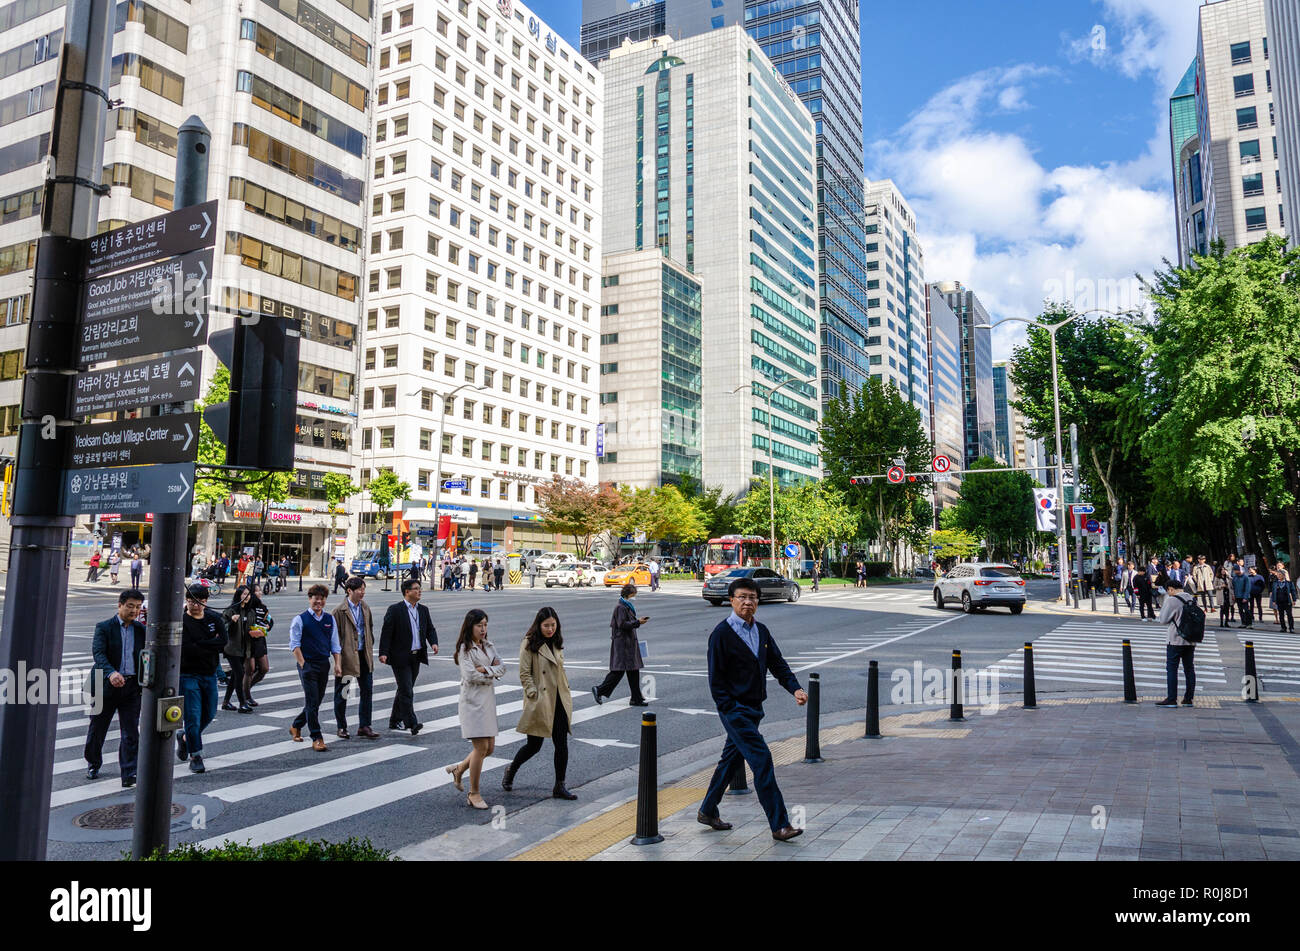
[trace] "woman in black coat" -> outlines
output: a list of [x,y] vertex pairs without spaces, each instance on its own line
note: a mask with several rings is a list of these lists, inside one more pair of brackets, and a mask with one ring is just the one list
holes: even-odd
[[615,608],[611,620],[611,640],[610,671],[602,683],[591,689],[596,702],[601,705],[626,674],[631,692],[631,706],[648,706],[641,693],[638,672],[643,666],[637,635],[638,628],[649,620],[649,615],[637,617],[633,602],[637,589],[633,583],[623,585],[618,604]]

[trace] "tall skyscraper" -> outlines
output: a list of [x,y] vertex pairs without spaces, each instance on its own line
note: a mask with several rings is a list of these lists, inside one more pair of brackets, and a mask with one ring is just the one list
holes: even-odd
[[923,254],[918,240],[915,216],[910,206],[891,180],[878,182],[865,181],[865,220],[868,323],[870,335],[867,340],[872,374],[892,383],[920,409],[924,419],[930,415]]
[[649,488],[681,483],[685,476],[700,484],[703,442],[702,383],[702,298],[700,281],[655,247],[643,250],[606,254],[603,260],[600,355],[601,390],[600,399],[604,440],[599,465],[599,480]]
[[1276,130],[1279,146],[1279,156],[1284,212],[1282,222],[1294,246],[1300,245],[1300,134],[1300,7],[1292,0],[1267,0],[1267,28],[1270,41],[1271,69],[1277,120]]
[[961,361],[965,462],[967,467],[982,456],[994,457],[996,452],[994,432],[995,414],[994,402],[991,329],[980,329],[980,325],[992,324],[987,311],[972,291],[966,289],[958,282],[944,282],[934,285],[959,320],[961,339]]
[[[370,0],[265,0],[261,3],[191,3],[181,0],[118,2],[110,94],[123,104],[110,113],[102,182],[111,189],[98,203],[101,230],[159,215],[173,208],[177,128],[193,113],[212,131],[208,196],[220,200],[210,303],[210,331],[230,325],[236,311],[302,319],[296,448],[297,479],[288,502],[272,504],[266,556],[300,558],[320,570],[331,531],[322,478],[330,471],[354,476],[351,448],[357,410],[356,393],[365,200],[376,25]],[[8,91],[0,105],[0,192],[6,209],[0,233],[0,453],[13,454],[35,237],[40,233],[40,201],[65,12],[59,0],[22,0],[0,7],[0,54]],[[255,542],[262,508],[236,490],[230,504],[195,506],[191,540],[210,552],[218,542],[232,552]],[[99,513],[106,541],[117,532],[126,544],[149,539],[150,526]],[[89,517],[74,530],[74,543],[88,538]],[[205,380],[215,369],[215,358],[207,354]]]
[[1015,399],[1014,385],[1008,377],[1008,364],[1004,361],[993,364],[994,430],[994,459],[1001,465],[1015,465],[1014,456],[1015,416],[1014,410],[1010,405],[1010,401]]
[[638,0],[583,0],[582,54],[599,63],[626,39],[637,40],[661,34],[678,40],[742,24],[813,115],[816,141],[819,300],[823,397],[828,400],[838,394],[840,382],[856,391],[873,371],[869,359],[863,194],[861,60],[858,0],[809,0],[795,5],[783,0]]
[[1197,63],[1194,59],[1170,99],[1170,137],[1179,260],[1185,264],[1190,263],[1192,254],[1204,255],[1209,251],[1204,202],[1204,184],[1201,171],[1200,139],[1197,128]]
[[[1193,174],[1199,165],[1202,210],[1185,195],[1179,199],[1179,243],[1184,265],[1189,261],[1189,252],[1199,244],[1199,210],[1204,212],[1206,247],[1221,239],[1228,250],[1256,242],[1266,234],[1284,231],[1284,194],[1278,162],[1278,117],[1275,111],[1264,0],[1219,0],[1198,7],[1199,24],[1194,93],[1196,110],[1196,152],[1185,142],[1170,144],[1180,150],[1173,156],[1182,174]],[[1171,113],[1184,110],[1185,94],[1171,101]],[[1197,192],[1194,180],[1183,191],[1190,187],[1194,199]]]
[[[704,483],[742,494],[755,477],[765,477],[768,469],[768,389],[796,377],[772,397],[772,458],[777,477],[788,484],[821,475],[817,431],[820,409],[817,363],[815,154],[813,119],[753,40],[736,26],[675,41],[659,39],[619,47],[600,66],[605,78],[606,110],[603,242],[607,253],[658,248],[699,281],[702,306],[702,406],[704,434],[701,470]],[[622,382],[605,377],[604,389],[622,391]]]
[[[535,530],[536,485],[560,476],[595,481],[598,404],[599,291],[603,86],[599,73],[519,3],[415,4],[384,0],[377,85],[361,448],[362,478],[390,468],[415,489],[399,511],[377,513],[376,526],[395,520],[428,541],[434,527],[434,504],[474,540],[474,551],[534,543],[549,548],[552,538]],[[463,481],[463,488],[439,490],[446,480]]]
[[[962,384],[962,347],[961,322],[936,284],[925,285],[928,390],[930,395],[929,427],[936,454],[947,455],[958,470],[965,467],[964,420],[964,402]],[[936,501],[941,508],[957,500],[961,476],[954,475],[951,481],[936,483]]]

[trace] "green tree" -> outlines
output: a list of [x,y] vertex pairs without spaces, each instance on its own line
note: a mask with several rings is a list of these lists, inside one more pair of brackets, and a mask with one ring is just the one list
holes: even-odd
[[342,502],[361,491],[360,487],[353,483],[348,475],[331,472],[324,475],[323,479],[331,520],[331,536],[329,548],[332,555],[335,539],[337,532],[337,515],[342,513]]
[[930,532],[930,544],[938,549],[934,554],[935,560],[948,567],[954,562],[973,557],[978,553],[980,546],[979,540],[975,535],[960,529],[941,529]]
[[789,538],[805,545],[813,552],[814,557],[822,561],[824,567],[828,565],[825,549],[832,541],[849,538],[856,528],[858,519],[841,490],[821,480],[802,484],[794,490],[789,501],[786,525]]
[[882,548],[890,548],[895,566],[899,561],[898,543],[914,538],[919,526],[930,527],[929,481],[904,482],[893,486],[881,477],[865,485],[852,486],[849,481],[852,476],[883,475],[894,458],[901,458],[907,471],[926,471],[933,457],[933,447],[917,408],[893,386],[871,377],[856,394],[844,390],[826,406],[820,431],[822,462],[832,486],[845,492],[851,506],[859,512],[859,528],[865,535],[877,537]]
[[573,536],[576,554],[584,559],[589,556],[594,536],[614,528],[618,523],[626,503],[615,488],[606,482],[597,486],[575,479],[569,479],[556,475],[551,482],[538,484],[535,489],[538,512],[543,528],[549,532]]
[[382,469],[365,485],[371,501],[376,504],[380,527],[390,515],[395,501],[409,499],[413,490],[408,482],[400,479],[392,469]]
[[741,534],[758,535],[767,538],[771,533],[771,513],[775,511],[775,526],[776,538],[769,539],[772,544],[779,546],[780,540],[791,538],[790,525],[790,502],[795,489],[776,483],[774,495],[770,498],[770,479],[764,478],[753,482],[748,493],[736,504],[733,515],[736,531]]
[[[265,528],[271,503],[281,503],[287,500],[296,476],[296,471],[261,473],[260,479],[244,488],[250,497],[261,503],[257,552],[262,554],[265,535]],[[309,553],[304,553],[302,569],[306,566]]]
[[731,494],[724,494],[721,486],[703,487],[690,475],[682,477],[679,488],[683,496],[695,504],[705,521],[706,538],[736,533],[735,516],[735,497]]
[[960,493],[961,505],[958,509],[958,523],[962,529],[988,539],[991,557],[1007,559],[1015,547],[1027,553],[1036,530],[1033,494],[1034,481],[1025,472],[995,472],[980,475],[978,470],[997,468],[997,463],[989,457],[981,457],[964,472]]
[[625,535],[644,531],[648,543],[653,540],[691,544],[708,539],[708,529],[704,516],[693,500],[686,498],[676,486],[668,485],[654,489],[621,487],[619,491],[624,504],[617,527]]

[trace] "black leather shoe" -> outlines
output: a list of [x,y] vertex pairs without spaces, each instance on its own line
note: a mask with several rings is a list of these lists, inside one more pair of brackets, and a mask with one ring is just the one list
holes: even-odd
[[1184,697],[1181,702],[1181,706],[1194,706],[1194,702],[1192,698],[1188,697]]
[[1176,707],[1179,705],[1177,699],[1173,698],[1167,698],[1155,704],[1158,707]]
[[594,686],[590,689],[597,705],[603,704],[603,697],[599,691],[599,686]]
[[237,709],[234,705],[229,702],[223,702],[220,708],[224,711],[229,711],[233,712]]
[[100,768],[88,767],[85,773],[85,780],[92,781],[98,778]]
[[552,794],[553,798],[564,800],[576,800],[578,797],[561,784],[554,786]]
[[184,733],[178,733],[177,740],[177,757],[179,761],[183,762],[187,760],[189,754],[188,753],[186,741]]
[[397,722],[390,721],[389,726],[389,730],[397,730],[401,731],[407,729],[404,723],[400,721],[395,721]]
[[711,817],[706,815],[701,812],[697,812],[697,822],[708,826],[712,829],[718,831],[727,831],[733,828],[732,824],[721,820],[720,817]]
[[649,702],[645,700],[639,701],[630,701],[628,706],[635,707],[644,707],[649,706]]
[[505,769],[502,778],[502,789],[505,791],[513,791],[513,781],[517,772],[517,768],[512,761]]
[[201,755],[195,754],[190,760],[189,769],[195,773],[203,773],[206,771],[204,763]]
[[803,830],[788,826],[772,832],[773,839],[777,841],[787,841],[796,837],[802,834]]
[[410,728],[410,732],[412,736],[418,735],[424,725],[421,723],[417,723]]
[[252,714],[253,710],[252,706],[245,704],[238,707],[238,713],[243,714]]
[[122,777],[121,784],[123,788],[133,788],[136,784],[136,775],[130,775]]

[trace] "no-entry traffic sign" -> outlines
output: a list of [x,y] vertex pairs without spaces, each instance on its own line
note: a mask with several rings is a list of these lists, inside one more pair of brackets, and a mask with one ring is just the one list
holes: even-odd
[[946,473],[950,471],[951,467],[951,460],[945,455],[937,455],[932,462],[932,468],[935,473]]

